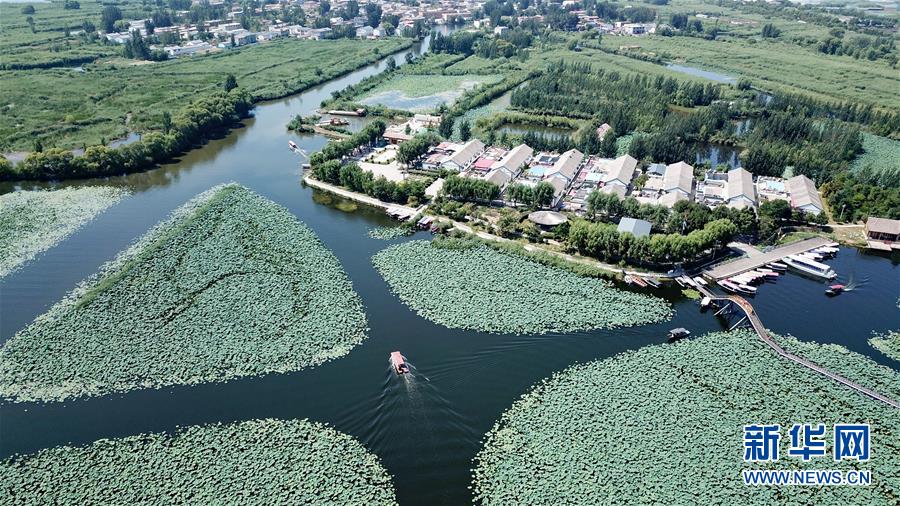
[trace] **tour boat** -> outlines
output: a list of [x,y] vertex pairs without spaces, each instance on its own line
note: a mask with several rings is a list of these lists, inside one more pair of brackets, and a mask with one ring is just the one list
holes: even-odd
[[766,267],[778,272],[783,272],[787,270],[787,265],[783,263],[779,262],[771,262],[767,264],[766,263]]
[[407,373],[409,372],[409,368],[405,361],[404,357],[402,355],[399,351],[395,351],[390,354],[390,358],[392,366],[395,371],[398,375]]
[[691,332],[684,328],[677,328],[669,331],[668,337],[669,341],[673,341],[681,339],[690,336]]
[[292,151],[296,151],[298,148],[298,146],[294,141],[290,140],[288,141],[289,149]]
[[825,279],[834,279],[837,275],[829,266],[818,262],[810,258],[798,255],[789,255],[783,259],[787,265],[801,272]]
[[826,289],[825,294],[829,296],[835,296],[841,293],[845,290],[845,286],[841,284],[830,285],[828,289]]

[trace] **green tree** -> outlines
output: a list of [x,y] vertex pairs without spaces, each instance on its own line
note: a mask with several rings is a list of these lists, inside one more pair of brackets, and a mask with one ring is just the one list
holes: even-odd
[[114,32],[114,26],[115,22],[122,19],[122,13],[120,9],[113,5],[106,5],[101,12],[101,27],[105,32],[110,33]]
[[161,122],[164,134],[169,134],[172,128],[173,122],[172,124],[172,119],[171,114],[167,111],[163,111],[162,118]]
[[237,80],[233,74],[227,74],[223,87],[226,92],[230,91],[238,86]]
[[460,125],[460,137],[463,142],[468,141],[471,136],[471,128],[470,124],[468,120],[463,120]]
[[554,187],[548,183],[543,181],[534,186],[533,191],[533,198],[532,202],[535,207],[540,208],[550,206],[553,202],[555,191]]

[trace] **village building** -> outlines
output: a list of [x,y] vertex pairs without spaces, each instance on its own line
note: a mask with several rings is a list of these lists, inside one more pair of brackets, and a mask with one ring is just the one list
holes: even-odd
[[900,250],[900,220],[896,220],[876,217],[869,217],[865,226],[865,230],[868,247],[874,249],[885,251]]
[[752,174],[743,168],[739,168],[729,171],[727,176],[726,197],[726,205],[731,208],[740,209],[749,207],[754,209],[757,205],[757,198],[756,187],[754,186]]
[[791,207],[815,215],[820,214],[824,209],[822,201],[814,182],[804,175],[798,175],[787,180],[786,185],[787,190],[790,195],[790,199]]
[[650,235],[652,224],[645,220],[638,219],[627,217],[622,217],[617,227],[619,233],[629,232],[637,238],[645,237]]

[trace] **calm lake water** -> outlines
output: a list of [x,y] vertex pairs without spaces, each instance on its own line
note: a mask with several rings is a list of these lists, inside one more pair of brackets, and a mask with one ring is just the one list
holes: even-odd
[[671,70],[695,76],[704,78],[718,82],[729,84],[733,84],[737,82],[737,78],[730,76],[714,72],[693,67],[675,64],[668,64],[665,66]]
[[[391,243],[368,238],[367,230],[390,222],[382,213],[343,202],[301,186],[300,165],[304,159],[288,150],[287,140],[293,140],[310,153],[327,143],[323,136],[294,136],[284,127],[294,114],[310,114],[328,94],[384,69],[384,61],[288,99],[258,105],[245,126],[157,170],[110,179],[46,184],[21,184],[21,188],[107,184],[131,188],[135,194],[112,208],[55,247],[0,282],[0,337],[4,342],[186,200],[218,183],[235,181],[288,208],[313,229],[340,260],[364,302],[371,329],[367,340],[345,357],[306,371],[237,380],[224,383],[150,390],[56,404],[17,404],[0,406],[0,457],[65,444],[83,445],[101,438],[126,436],[149,431],[171,431],[179,426],[265,417],[304,418],[325,422],[355,437],[379,457],[392,476],[401,504],[460,504],[471,502],[470,471],[482,437],[506,409],[536,382],[572,364],[611,356],[623,351],[664,342],[668,329],[685,326],[696,335],[723,328],[724,324],[672,290],[664,292],[677,310],[672,321],[634,328],[564,334],[500,335],[448,329],[422,319],[395,298],[371,264],[371,256]],[[762,288],[753,302],[766,325],[778,333],[789,333],[803,339],[838,343],[899,370],[900,365],[867,346],[871,332],[900,328],[897,309],[900,260],[844,248],[830,263],[846,282],[852,275],[859,288],[831,300],[823,295],[824,284],[792,274]],[[389,368],[388,354],[400,349],[415,367],[409,377],[396,377]],[[399,65],[404,63],[404,54],[393,56]]]

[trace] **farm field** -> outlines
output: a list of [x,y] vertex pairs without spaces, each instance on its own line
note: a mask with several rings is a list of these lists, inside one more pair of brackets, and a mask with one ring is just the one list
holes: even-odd
[[512,253],[502,252],[478,243],[450,246],[424,241],[411,241],[384,249],[372,258],[375,266],[401,300],[425,318],[448,327],[493,332],[524,334],[621,327],[651,323],[668,319],[672,310],[665,301],[655,297],[618,290],[610,283],[598,279],[582,277],[561,269],[543,265]]
[[221,88],[227,74],[233,74],[240,85],[249,91],[255,100],[270,99],[289,95],[349,72],[408,46],[411,41],[404,39],[369,41],[352,40],[312,41],[288,39],[197,57],[142,64],[118,58],[84,66],[84,73],[62,68],[0,71],[0,86],[5,92],[0,102],[4,120],[0,126],[0,152],[31,150],[36,139],[41,141],[45,147],[76,148],[122,137],[131,131],[142,132],[161,128],[163,112],[172,114],[188,105],[192,99],[208,91]]
[[353,438],[322,424],[303,420],[256,419],[238,423],[185,427],[171,435],[156,433],[101,440],[84,447],[63,446],[44,450],[32,455],[13,457],[0,461],[0,476],[4,484],[0,497],[5,504],[154,504],[164,497],[171,504],[227,504],[241,497],[240,504],[317,504],[325,495],[336,504],[397,504],[391,479],[378,459]]
[[345,355],[366,337],[367,325],[361,302],[336,258],[305,225],[285,209],[240,186],[231,183],[208,190],[187,203],[49,311],[6,342],[0,352],[0,397],[14,401],[54,401],[148,388],[222,381],[239,377],[300,370]]
[[0,195],[0,278],[4,277],[40,253],[47,250],[100,213],[126,196],[128,192],[117,187],[93,187],[71,188],[52,191],[21,191]]
[[[900,488],[900,473],[896,464],[900,457],[900,415],[897,410],[861,395],[837,383],[780,358],[751,332],[740,331],[713,334],[672,344],[651,346],[600,361],[573,366],[547,379],[516,401],[489,433],[475,464],[475,499],[484,504],[532,504],[601,503],[610,496],[627,503],[811,504],[894,504]],[[829,442],[827,462],[787,456],[787,430],[793,423],[825,423],[830,437],[833,423],[871,423],[873,452],[869,462],[833,461]],[[785,348],[895,398],[900,394],[900,374],[838,345],[822,345],[780,337]],[[741,469],[872,469],[873,487],[753,487],[742,485]],[[780,423],[783,431],[780,461],[767,464],[743,463],[742,426],[757,423]]]
[[756,86],[764,90],[797,92],[832,101],[851,100],[884,108],[900,108],[900,98],[896,91],[896,71],[882,61],[858,60],[848,56],[831,56],[818,53],[811,49],[780,41],[761,41],[751,44],[745,39],[729,37],[714,41],[693,37],[673,37],[651,36],[638,38],[618,36],[603,36],[602,46],[612,50],[625,46],[640,46],[639,52],[650,52],[668,61],[723,73],[737,78],[746,77]]

